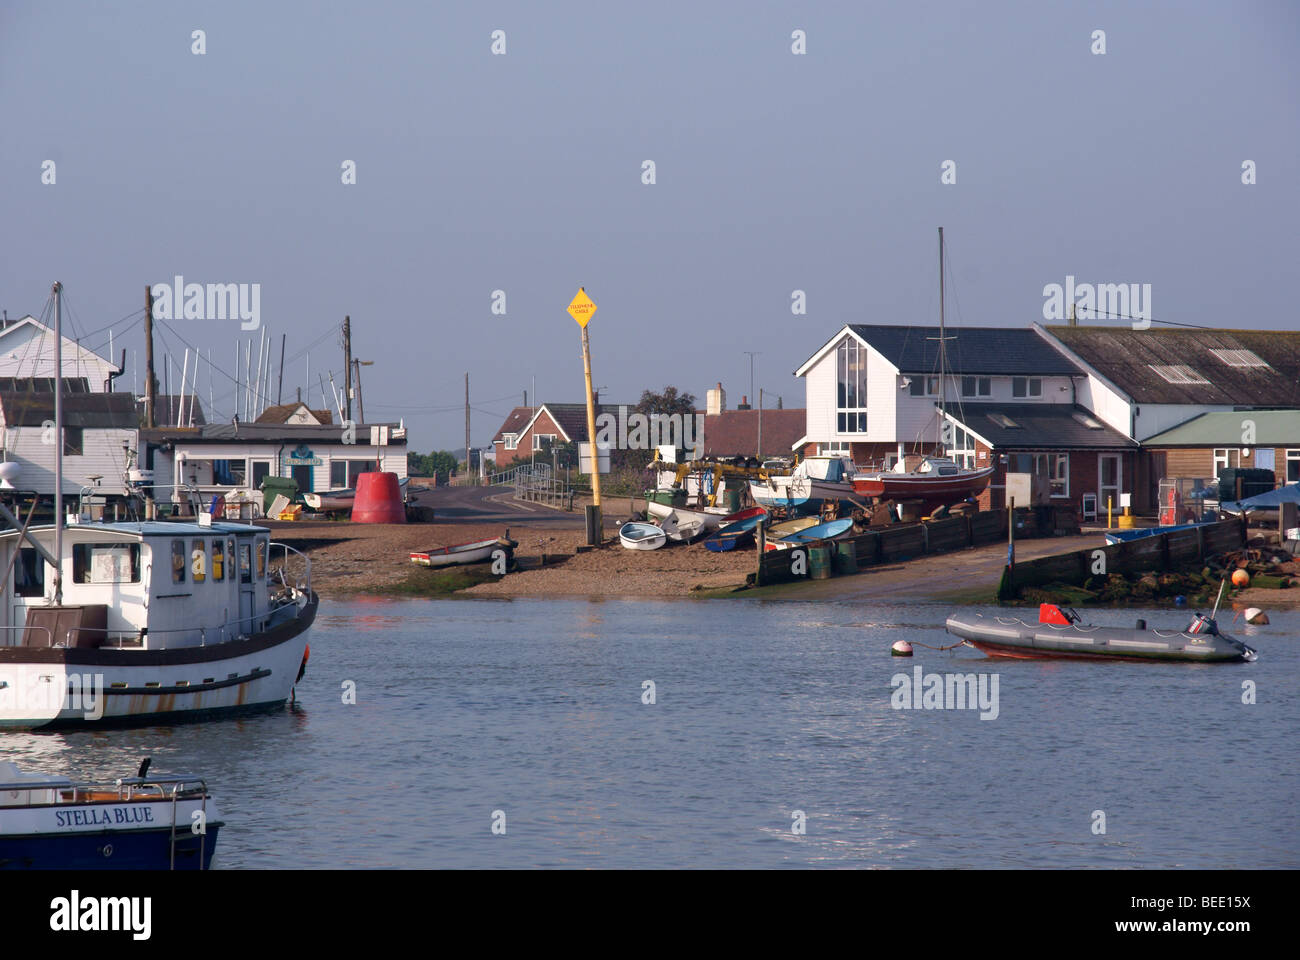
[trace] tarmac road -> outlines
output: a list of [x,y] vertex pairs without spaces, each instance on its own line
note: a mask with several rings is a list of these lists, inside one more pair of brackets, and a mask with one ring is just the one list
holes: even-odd
[[585,525],[584,514],[579,510],[569,512],[531,503],[525,503],[513,500],[513,486],[445,486],[432,489],[423,488],[412,490],[412,503],[434,508],[436,522],[442,524],[501,524],[543,529],[583,529]]

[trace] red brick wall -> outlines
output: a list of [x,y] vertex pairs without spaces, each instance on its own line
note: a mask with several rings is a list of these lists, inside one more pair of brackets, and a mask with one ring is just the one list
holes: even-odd
[[520,436],[516,450],[507,450],[503,441],[494,443],[497,468],[501,470],[519,462],[530,462],[533,458],[533,432],[543,435],[554,434],[559,442],[563,442],[564,434],[547,413],[543,412],[535,420],[530,428]]

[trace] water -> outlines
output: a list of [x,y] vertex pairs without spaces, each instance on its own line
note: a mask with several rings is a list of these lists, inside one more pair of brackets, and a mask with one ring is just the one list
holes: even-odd
[[[1295,736],[1300,716],[1300,613],[1274,613],[1271,627],[1223,626],[1260,650],[1258,663],[1233,665],[1123,664],[989,660],[969,649],[891,659],[888,646],[899,637],[942,646],[947,608],[916,605],[870,608],[844,602],[387,601],[323,603],[297,708],[254,718],[182,726],[78,733],[0,735],[0,755],[34,769],[83,777],[124,775],[150,754],[156,771],[205,774],[226,822],[213,865],[220,868],[479,867],[1037,867],[1248,868],[1300,866]],[[998,674],[998,717],[982,721],[974,710],[894,710],[890,677],[924,671]],[[1182,611],[1097,611],[1094,622],[1182,625]],[[1256,681],[1258,703],[1242,704],[1242,681]],[[645,680],[655,681],[656,704],[641,703]],[[505,812],[505,835],[492,834],[494,811]],[[806,834],[791,833],[796,809],[806,816]],[[345,681],[355,682],[356,705],[343,703]],[[1105,834],[1094,833],[1095,811],[1105,812]]]

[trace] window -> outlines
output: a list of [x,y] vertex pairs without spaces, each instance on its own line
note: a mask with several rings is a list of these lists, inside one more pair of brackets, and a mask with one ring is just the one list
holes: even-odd
[[211,561],[212,579],[216,582],[221,582],[224,578],[224,556],[222,542],[219,538],[212,541],[212,557]]
[[193,583],[199,583],[204,582],[206,578],[206,550],[205,541],[201,539],[192,540],[191,559],[191,568]]
[[977,454],[975,437],[963,427],[950,421],[945,421],[944,426],[951,431],[952,439],[948,452],[950,458],[956,463],[966,469],[975,469]]
[[1072,418],[1089,429],[1095,430],[1099,430],[1103,429],[1103,425],[1093,417],[1085,413],[1079,412],[1072,413]]
[[549,440],[553,446],[558,436],[554,434],[540,434],[534,433],[532,448],[535,451],[540,451],[544,449],[543,445],[543,441]]
[[1021,429],[1020,424],[1005,414],[999,413],[989,413],[986,417],[996,425],[1004,429]]
[[506,450],[513,450],[517,449],[518,443],[518,435],[513,433],[504,433],[503,436],[504,446]]
[[73,582],[81,584],[114,583],[140,583],[140,548],[138,543],[79,543],[73,545]]
[[251,545],[246,543],[240,545],[239,550],[239,557],[240,579],[241,583],[252,583]]
[[1042,397],[1042,382],[1041,378],[1014,377],[1012,381],[1012,392],[1014,398]]
[[1152,370],[1168,382],[1172,384],[1181,385],[1208,384],[1210,382],[1191,367],[1184,365],[1149,365]]
[[212,461],[213,477],[213,482],[220,485],[239,486],[244,486],[246,475],[246,459],[216,459]]
[[185,541],[181,539],[174,539],[171,546],[172,566],[172,583],[185,583],[186,577],[187,555]]
[[252,478],[251,485],[252,489],[260,489],[262,480],[270,475],[271,465],[271,461],[255,460],[252,463]]
[[850,446],[848,443],[839,442],[835,443],[818,443],[818,454],[824,456],[850,456]]
[[265,579],[266,573],[267,549],[267,541],[264,539],[258,539],[256,546],[257,576],[258,580]]
[[348,486],[347,481],[347,462],[342,460],[332,460],[330,466],[330,488],[345,488]]
[[1050,481],[1050,495],[1054,497],[1069,498],[1069,453],[1055,453],[1050,454],[1038,455],[1044,458],[1045,468]]
[[963,376],[962,381],[962,395],[966,397],[991,397],[991,377],[969,377]]
[[1240,467],[1240,450],[1236,448],[1215,448],[1213,452],[1213,459],[1212,474],[1217,478],[1220,470],[1231,467]]
[[83,427],[70,427],[64,426],[63,431],[63,456],[82,456],[84,448]]
[[1209,352],[1222,362],[1231,367],[1246,368],[1268,368],[1269,364],[1252,351],[1241,349],[1211,349]]
[[909,387],[910,395],[915,396],[937,396],[938,392],[939,381],[939,377],[930,377],[914,376],[909,378],[911,382]]
[[867,429],[867,395],[866,391],[867,359],[867,348],[850,337],[846,337],[836,350],[837,366],[837,433],[865,433]]
[[1288,449],[1286,452],[1286,482],[1291,483],[1300,481],[1300,449]]
[[39,597],[44,595],[44,575],[45,561],[33,547],[21,547],[14,568],[14,596]]

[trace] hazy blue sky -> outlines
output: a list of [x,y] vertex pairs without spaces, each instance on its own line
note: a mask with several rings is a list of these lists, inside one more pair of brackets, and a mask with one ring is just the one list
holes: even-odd
[[[471,373],[474,444],[485,444],[535,375],[539,400],[581,400],[580,330],[564,309],[581,282],[600,307],[591,325],[595,384],[613,401],[672,384],[698,395],[721,379],[733,404],[749,391],[749,351],[759,351],[757,384],[801,407],[803,384],[790,373],[844,322],[935,323],[938,315],[936,226],[947,228],[952,324],[1026,326],[1042,317],[1043,285],[1065,281],[1151,283],[1154,318],[1228,327],[1297,329],[1296,242],[1300,213],[1300,5],[1293,3],[279,3],[5,3],[0,4],[0,219],[0,305],[13,317],[42,310],[52,280],[62,280],[79,330],[106,353],[106,327],[142,308],[144,284],[164,280],[261,283],[261,320],[292,357],[312,342],[311,373],[343,367],[334,327],[351,314],[356,356],[378,362],[364,371],[367,419],[408,419],[413,450],[456,447],[463,443],[462,376]],[[173,320],[172,327],[230,373],[239,324]],[[118,324],[118,343],[144,358],[138,314]],[[285,397],[305,381],[305,355],[286,365]],[[216,413],[230,417],[230,382],[217,374]],[[807,316],[791,315],[792,290],[807,291]],[[1241,184],[1242,161],[1256,161],[1258,184]],[[944,160],[957,162],[957,184],[939,183]],[[357,184],[341,184],[342,161],[357,162]],[[491,54],[492,30],[506,31],[506,55]],[[791,53],[793,30],[806,30],[806,55]],[[506,316],[490,312],[495,289],[506,291]],[[191,53],[194,29],[206,31],[206,55]],[[55,160],[57,183],[41,184],[43,161]],[[1091,53],[1095,29],[1106,31],[1106,55]],[[656,162],[656,184],[642,184],[642,161]],[[184,344],[167,337],[177,363]]]

